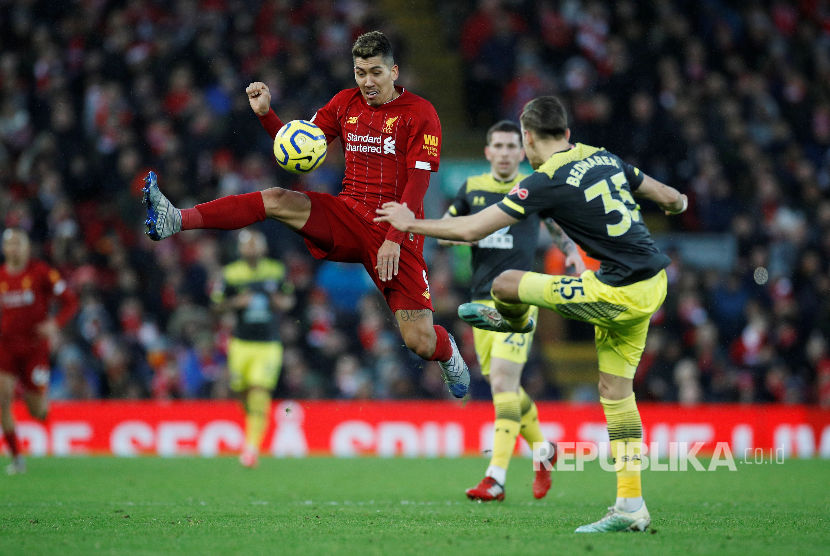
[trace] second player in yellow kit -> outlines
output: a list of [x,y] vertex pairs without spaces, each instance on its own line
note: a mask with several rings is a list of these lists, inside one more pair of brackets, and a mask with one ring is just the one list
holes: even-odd
[[241,396],[245,413],[245,444],[239,460],[246,467],[256,467],[260,447],[268,421],[272,390],[277,384],[282,363],[283,346],[279,339],[280,313],[291,308],[294,302],[291,285],[286,281],[285,268],[282,262],[265,257],[267,246],[265,237],[258,231],[243,230],[239,235],[238,244],[240,259],[225,266],[221,282],[211,296],[219,311],[232,311],[236,319],[234,331],[228,347],[228,366],[231,389]]
[[[521,373],[528,359],[534,332],[523,333],[517,332],[504,333],[474,329],[475,348],[482,374],[490,383],[495,409],[492,456],[484,477],[479,484],[465,491],[469,499],[480,501],[503,500],[507,469],[515,447],[517,437],[521,435],[534,451],[544,455],[545,462],[538,462],[532,492],[536,498],[544,498],[551,485],[550,467],[555,460],[555,445],[548,442],[543,435],[539,423],[536,405],[520,385]],[[445,218],[475,214],[497,203],[527,176],[519,172],[519,165],[524,156],[519,125],[509,121],[500,121],[488,129],[485,155],[490,165],[490,172],[468,178],[449,207]],[[539,236],[540,218],[533,217],[496,231],[472,245],[472,265],[471,296],[473,300],[493,306],[490,290],[494,278],[509,268],[532,269]],[[584,266],[575,246],[556,224],[544,221],[555,242],[566,256],[566,262],[580,272]]]

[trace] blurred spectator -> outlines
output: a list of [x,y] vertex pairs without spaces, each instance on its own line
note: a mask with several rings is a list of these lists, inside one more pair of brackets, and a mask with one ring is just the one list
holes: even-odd
[[337,389],[337,397],[347,399],[366,399],[372,397],[372,382],[371,378],[365,369],[363,369],[358,358],[350,353],[339,356],[335,364],[335,382]]
[[97,374],[87,357],[77,345],[67,345],[58,350],[55,360],[50,386],[50,398],[60,400],[86,400],[98,398],[99,387]]
[[[376,27],[395,33],[372,3],[361,0],[340,3],[288,1],[255,3],[174,1],[166,4],[144,0],[67,4],[0,0],[0,227],[21,226],[31,234],[33,245],[81,294],[81,311],[56,354],[53,393],[60,398],[228,396],[224,354],[227,325],[206,313],[207,296],[218,269],[233,256],[230,234],[193,231],[159,245],[144,238],[138,201],[142,176],[152,167],[165,175],[165,193],[189,206],[201,200],[278,185],[331,192],[341,178],[342,155],[332,148],[326,167],[298,180],[269,163],[270,141],[251,113],[242,90],[254,78],[266,81],[288,117],[309,117],[335,92],[354,83],[346,52],[357,34]],[[697,268],[676,251],[669,272],[673,283],[637,375],[638,394],[657,400],[806,402],[830,406],[830,132],[830,27],[824,3],[723,3],[545,0],[540,2],[447,0],[438,4],[446,38],[460,56],[468,126],[485,127],[504,116],[514,119],[525,101],[540,94],[560,94],[573,116],[574,140],[605,147],[690,195],[691,210],[673,221],[648,208],[644,214],[653,232],[723,234],[737,245],[731,268]],[[308,257],[293,234],[264,225],[274,256],[285,260],[299,303],[281,326],[286,345],[285,370],[276,395],[290,397],[389,397],[444,396],[438,370],[411,359],[398,342],[389,312],[375,306],[358,281]],[[437,321],[454,330],[468,361],[473,361],[467,327],[456,328],[455,309],[468,281],[452,251],[435,250],[429,260]],[[537,343],[524,388],[540,399],[562,396]],[[567,329],[571,339],[584,340],[576,329]]]

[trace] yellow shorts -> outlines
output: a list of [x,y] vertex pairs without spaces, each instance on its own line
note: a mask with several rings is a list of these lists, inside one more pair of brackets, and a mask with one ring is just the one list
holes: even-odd
[[266,342],[248,341],[235,338],[230,338],[228,353],[228,365],[231,389],[238,392],[243,391],[251,387],[260,387],[269,390],[274,388],[278,380],[282,362],[283,348],[281,342]]
[[[491,358],[498,358],[521,364],[526,364],[535,330],[525,334],[496,332],[473,328],[475,349],[480,366],[482,375],[486,376],[490,374],[490,364]],[[531,317],[538,322],[538,307],[531,306]],[[476,300],[476,302],[494,307],[493,299],[487,300]]]
[[519,298],[523,302],[554,310],[567,318],[595,324],[595,339],[600,371],[627,378],[633,378],[645,345],[650,318],[660,307],[665,299],[667,288],[666,272],[662,270],[651,278],[627,286],[615,287],[604,284],[597,279],[593,271],[587,270],[579,277],[550,275],[528,272],[522,278],[519,285]]

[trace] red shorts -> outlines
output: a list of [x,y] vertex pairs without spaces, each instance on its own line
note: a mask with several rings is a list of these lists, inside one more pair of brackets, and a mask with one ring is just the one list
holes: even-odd
[[393,312],[399,310],[433,309],[430,297],[426,263],[421,252],[408,244],[415,242],[407,239],[402,243],[398,275],[385,282],[379,280],[376,269],[378,250],[385,239],[387,228],[366,221],[357,215],[342,198],[319,192],[304,192],[311,199],[311,209],[308,222],[297,232],[303,237],[310,252],[315,258],[341,262],[361,263],[385,298],[388,305]]
[[0,338],[0,372],[6,373],[16,377],[24,389],[28,391],[45,392],[48,388],[50,376],[49,351],[48,342],[41,339],[13,338]]

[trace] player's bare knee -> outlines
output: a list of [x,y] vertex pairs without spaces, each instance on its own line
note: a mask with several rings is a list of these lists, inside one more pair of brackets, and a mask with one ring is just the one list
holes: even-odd
[[303,193],[276,187],[262,191],[263,201],[266,217],[272,219],[279,221],[294,229],[298,229],[305,225],[310,214],[311,206],[311,201],[309,197]]
[[598,393],[601,398],[609,399],[610,391],[611,390],[608,385],[606,385],[601,379],[598,383]]
[[275,218],[281,215],[281,210],[286,204],[285,199],[289,192],[288,190],[278,187],[274,187],[262,191],[263,202],[265,210],[266,216],[270,218]]
[[490,379],[491,390],[493,394],[496,394],[510,391],[508,380],[504,377],[497,377],[491,376]]
[[626,398],[632,394],[633,390],[633,380],[601,372],[598,384],[598,390],[600,397],[610,400],[620,400]]
[[495,278],[493,282],[491,291],[494,296],[501,301],[512,302],[519,301],[518,296],[518,286],[521,279],[525,272],[511,269],[504,271]]
[[508,392],[519,392],[519,387],[520,375],[500,369],[499,372],[490,372],[490,378],[491,390],[493,394]]

